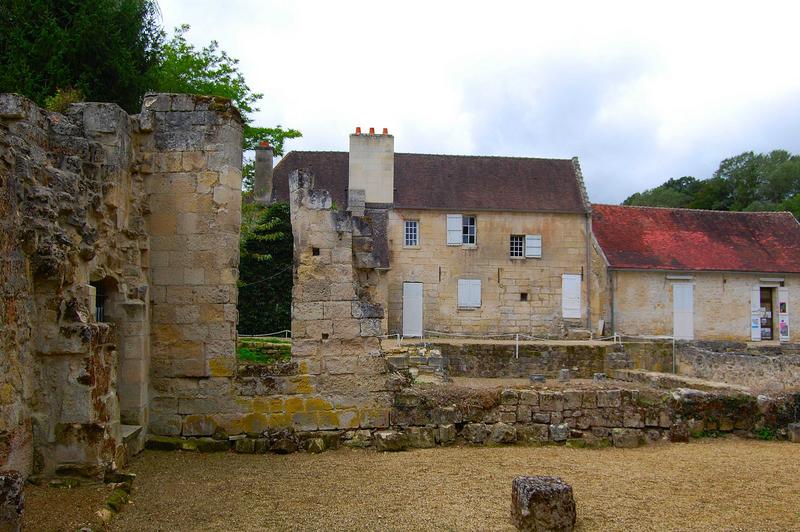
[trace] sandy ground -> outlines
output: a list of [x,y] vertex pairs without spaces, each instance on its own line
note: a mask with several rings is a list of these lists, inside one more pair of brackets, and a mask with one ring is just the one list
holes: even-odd
[[[579,530],[800,530],[800,448],[796,444],[729,439],[666,444],[629,450],[617,449],[590,450],[559,447],[465,447],[439,448],[392,454],[347,449],[316,455],[297,453],[289,456],[145,452],[130,468],[138,474],[132,503],[113,521],[113,530],[434,530],[511,530],[509,511],[511,479],[519,474],[560,476],[573,485],[577,504]],[[81,491],[35,488],[28,492],[27,529],[33,530],[73,529],[86,505],[73,505],[85,496]]]

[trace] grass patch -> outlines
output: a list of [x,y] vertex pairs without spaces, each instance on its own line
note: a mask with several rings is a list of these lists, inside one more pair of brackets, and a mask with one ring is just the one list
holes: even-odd
[[237,345],[237,359],[241,362],[265,364],[281,361],[288,361],[291,357],[291,339],[269,338],[246,338],[240,340]]
[[765,426],[755,431],[755,435],[758,439],[767,441],[771,441],[776,439],[776,433],[774,429]]

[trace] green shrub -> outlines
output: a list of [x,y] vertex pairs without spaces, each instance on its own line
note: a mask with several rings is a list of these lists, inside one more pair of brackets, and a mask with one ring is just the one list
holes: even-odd
[[774,429],[765,426],[755,431],[755,434],[758,439],[768,441],[774,440],[776,438],[776,434]]
[[45,108],[51,112],[64,113],[67,108],[70,104],[76,103],[84,101],[84,95],[80,90],[73,88],[68,88],[66,89],[58,89],[54,95],[50,96],[45,99]]

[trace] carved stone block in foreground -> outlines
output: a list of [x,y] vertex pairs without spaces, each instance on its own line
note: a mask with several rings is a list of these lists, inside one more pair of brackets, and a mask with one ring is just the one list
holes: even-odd
[[518,530],[539,532],[546,531],[573,531],[576,520],[576,509],[571,486],[558,477],[538,476],[521,476],[515,478],[512,483],[512,502],[511,509],[512,521]]
[[0,472],[0,531],[20,531],[22,526],[23,504],[24,504],[23,491],[24,480],[18,472],[14,471]]

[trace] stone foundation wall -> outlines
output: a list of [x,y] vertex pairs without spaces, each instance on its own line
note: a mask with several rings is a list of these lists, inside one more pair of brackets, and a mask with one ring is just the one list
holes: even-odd
[[762,351],[748,352],[744,349],[732,352],[721,352],[690,344],[680,344],[677,354],[677,364],[678,374],[750,387],[754,389],[771,391],[790,390],[800,390],[800,353],[771,353]]
[[452,377],[526,378],[533,374],[542,374],[548,377],[556,377],[560,369],[569,368],[575,378],[592,378],[594,373],[610,373],[612,369],[645,369],[651,371],[672,371],[672,343],[657,342],[595,345],[590,344],[562,345],[522,343],[517,351],[514,344],[473,344],[461,342],[434,341],[426,342],[427,347],[435,349],[441,353],[445,370]]

